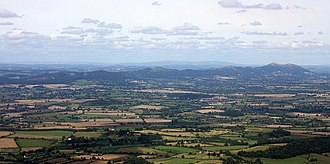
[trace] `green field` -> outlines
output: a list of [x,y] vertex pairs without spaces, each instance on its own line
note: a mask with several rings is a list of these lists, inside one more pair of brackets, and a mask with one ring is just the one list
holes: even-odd
[[163,159],[155,160],[155,162],[157,162],[165,164],[186,164],[197,163],[198,161],[199,160],[192,159],[176,158],[165,158],[167,159]]
[[79,115],[79,117],[84,118],[90,119],[103,118],[107,118],[118,119],[123,117],[124,116],[109,115],[94,114],[83,114]]
[[261,161],[266,164],[280,164],[278,163],[285,164],[299,164],[306,163],[309,161],[307,160],[306,159],[299,156],[297,157],[290,158],[284,159],[275,159],[261,158]]
[[279,164],[277,163],[286,164],[296,164],[307,163],[311,163],[310,161],[307,160],[308,156],[311,158],[315,158],[318,160],[313,162],[311,162],[315,164],[328,164],[330,160],[330,157],[324,156],[325,155],[315,154],[311,154],[309,155],[303,155],[295,157],[284,159],[277,159],[261,158],[262,162],[264,162],[266,164]]
[[0,153],[17,153],[21,150],[18,148],[8,148],[4,149],[0,149]]
[[[310,154],[309,157],[311,158],[315,158],[318,160],[313,163],[320,164],[328,164],[330,160],[330,157],[328,156],[323,155],[319,154]],[[309,156],[307,155],[302,155],[303,158],[307,158]]]
[[186,153],[199,151],[196,149],[184,147],[180,147],[168,146],[156,146],[153,148],[168,152],[169,153],[173,153],[177,154]]
[[204,150],[216,151],[223,150],[227,150],[229,151],[234,150],[238,150],[248,148],[248,146],[246,145],[240,145],[236,146],[217,146],[207,147],[203,147]]
[[69,136],[73,134],[74,133],[70,131],[58,130],[51,130],[43,131],[37,130],[39,131],[15,131],[15,134],[11,135],[11,137],[15,137],[30,138],[51,138],[58,139],[62,137],[63,136]]
[[258,146],[250,147],[244,149],[240,149],[232,151],[232,153],[236,153],[242,150],[247,152],[256,151],[260,151],[258,150],[262,151],[267,149],[271,146],[269,145],[262,145]]
[[21,148],[36,147],[47,147],[51,146],[51,142],[49,140],[33,139],[17,139],[16,142],[19,146]]
[[92,138],[96,138],[101,137],[103,133],[101,132],[77,132],[73,134],[74,136],[79,137]]
[[115,152],[122,153],[130,153],[147,154],[149,155],[154,154],[160,155],[164,155],[168,154],[164,151],[158,150],[152,148],[142,147],[123,147],[125,148],[120,148]]

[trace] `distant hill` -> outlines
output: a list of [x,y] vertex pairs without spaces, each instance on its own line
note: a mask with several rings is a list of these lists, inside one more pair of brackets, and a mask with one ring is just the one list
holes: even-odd
[[312,72],[297,65],[291,64],[282,64],[272,63],[267,65],[258,67],[225,66],[220,68],[204,69],[187,69],[183,70],[171,69],[159,66],[146,68],[138,70],[114,72],[100,70],[100,71],[81,72],[63,71],[49,71],[51,72],[44,71],[40,74],[30,74],[32,75],[16,73],[13,71],[0,77],[0,84],[13,83],[62,83],[70,83],[82,79],[100,81],[111,81],[119,83],[123,83],[129,79],[137,79],[141,80],[151,78],[174,79],[201,78],[226,77],[231,77],[237,79],[242,79],[247,80],[251,79],[285,81],[292,80],[290,81],[312,78],[317,79],[321,77],[320,74]]
[[227,66],[219,68],[207,69],[194,70],[190,69],[182,70],[169,69],[162,67],[157,67],[147,68],[133,72],[141,77],[154,77],[171,78],[184,77],[213,76],[217,75],[222,76],[239,76],[248,77],[261,76],[259,77],[266,76],[271,76],[276,74],[277,76],[284,75],[300,76],[304,75],[310,71],[301,67],[297,65],[291,64],[280,64],[272,63],[267,65],[259,67],[249,67]]
[[202,61],[196,62],[178,61],[152,61],[154,62],[135,63],[124,63],[119,65],[126,66],[130,66],[149,67],[156,67],[158,66],[171,69],[185,70],[186,69],[203,69],[218,68],[226,66],[242,66],[242,65],[234,63],[219,61]]
[[304,68],[294,64],[284,64],[270,63],[270,64],[263,66],[257,68],[261,69],[263,72],[268,73],[284,73],[296,75],[301,75],[311,71]]

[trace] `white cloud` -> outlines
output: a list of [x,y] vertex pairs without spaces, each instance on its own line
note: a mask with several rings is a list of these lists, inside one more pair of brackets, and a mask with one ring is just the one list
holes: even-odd
[[156,41],[163,41],[167,39],[165,38],[151,38],[151,40]]
[[[274,10],[279,10],[283,9],[282,5],[278,3],[265,4],[261,3],[254,4],[250,5],[245,5],[237,0],[221,0],[217,3],[224,8],[232,8],[249,9],[257,9]],[[245,10],[242,10],[242,11],[238,13],[240,13]]]
[[[84,40],[83,36],[76,34],[71,34],[65,33],[60,35],[59,35],[54,38],[54,40],[57,40],[58,42],[59,43],[65,45],[65,43],[70,43],[70,45],[72,45],[76,42],[74,41],[80,41]],[[62,43],[60,42],[65,41]]]
[[21,17],[14,12],[6,9],[0,9],[0,18],[12,18]]
[[254,22],[250,22],[250,25],[255,26],[259,26],[263,24],[258,21],[252,21]]
[[160,6],[162,4],[160,2],[156,1],[155,1],[151,4],[155,6]]
[[244,13],[248,11],[249,10],[242,9],[244,10],[239,10],[234,13]]
[[278,36],[287,36],[288,34],[287,33],[279,32],[261,32],[255,31],[249,32],[251,31],[245,31],[247,32],[242,32],[243,34],[250,35],[263,35]]
[[301,47],[307,47],[312,48],[323,47],[327,45],[323,42],[319,41],[303,40],[305,41],[302,41],[299,43]]
[[199,33],[200,28],[190,23],[184,23],[183,25],[174,27],[168,30],[161,29],[160,27],[154,26],[135,26],[131,31],[131,33],[135,33],[150,34],[158,34],[175,35],[198,35]]
[[[29,52],[39,58],[48,53],[56,54],[59,50],[65,56],[69,56],[75,52],[86,52],[88,58],[81,57],[82,62],[92,58],[97,60],[94,55],[100,54],[101,60],[107,56],[110,62],[114,54],[122,55],[128,52],[119,50],[114,53],[108,53],[121,48],[132,48],[135,56],[137,49],[141,55],[141,60],[150,59],[143,55],[152,52],[146,48],[160,49],[164,50],[151,53],[158,58],[158,53],[171,54],[175,57],[181,55],[189,59],[194,56],[185,55],[171,51],[176,48],[190,48],[184,51],[190,53],[199,47],[211,47],[206,51],[201,51],[195,55],[197,60],[205,54],[205,58],[212,60],[213,55],[207,54],[213,51],[215,55],[231,56],[233,52],[241,53],[242,48],[250,47],[248,54],[258,52],[267,54],[273,50],[261,51],[266,46],[278,48],[285,54],[289,54],[292,47],[303,52],[305,46],[322,45],[322,42],[315,43],[307,42],[301,43],[302,40],[321,40],[328,44],[329,40],[328,24],[324,21],[327,17],[327,8],[329,2],[324,0],[317,3],[307,2],[294,2],[299,5],[309,7],[304,11],[294,4],[288,1],[262,1],[258,0],[250,1],[239,0],[233,1],[221,1],[226,8],[221,7],[220,0],[203,2],[193,1],[187,3],[179,1],[167,1],[157,0],[129,5],[123,2],[107,1],[103,3],[94,3],[92,8],[88,2],[75,3],[63,0],[48,4],[51,2],[38,1],[38,6],[44,6],[44,10],[34,10],[35,5],[24,1],[16,8],[10,8],[16,4],[11,1],[1,3],[0,7],[9,9],[18,13],[9,17],[27,14],[21,19],[0,18],[1,29],[0,43],[1,59],[6,58],[6,54],[16,57],[14,51],[23,54],[28,54],[25,50],[29,48],[31,43],[36,46],[48,45],[37,53]],[[8,27],[21,27],[25,32],[13,31],[8,33]],[[293,34],[302,30],[304,35],[297,36]],[[317,53],[321,50],[317,48],[307,52]],[[151,6],[154,1],[163,5],[161,6]],[[318,59],[322,62],[328,61],[330,57]],[[252,42],[259,39],[268,41],[270,43],[262,42]],[[76,6],[79,10],[68,12],[71,8]],[[132,60],[125,57],[118,57],[118,60]],[[264,25],[252,27],[258,24],[253,21],[259,21]],[[235,36],[241,36],[241,39],[227,39]],[[242,14],[235,14],[234,11],[249,12]],[[300,53],[296,53],[297,59],[303,58]],[[251,61],[259,59],[251,55]],[[16,26],[11,26],[7,22],[13,22]],[[22,45],[17,49],[17,42]],[[326,52],[329,57],[330,48]],[[78,57],[84,53],[76,53]],[[69,25],[72,27],[60,29]],[[27,57],[20,60],[30,60]],[[245,24],[244,29],[239,25]],[[47,40],[48,35],[53,37]],[[217,52],[223,49],[224,53]],[[31,30],[36,33],[26,32]],[[9,51],[7,47],[13,47]],[[23,48],[23,43],[27,45]],[[286,9],[287,5],[290,12]],[[39,36],[42,41],[38,40]]]
[[221,23],[217,23],[217,25],[230,25],[230,23],[226,22],[219,22]]
[[165,34],[166,32],[166,31],[156,26],[148,26],[144,27],[140,26],[136,26],[130,31],[133,33],[151,34]]
[[304,35],[304,32],[296,32],[293,34],[297,36],[298,35]]
[[284,8],[280,5],[282,4],[276,3],[271,3],[273,4],[269,4],[264,7],[263,8],[267,10],[280,10]]
[[121,24],[113,23],[108,23],[108,24],[104,22],[102,22],[98,24],[98,27],[106,28],[111,29],[122,29],[122,25]]
[[181,39],[196,40],[224,40],[225,38],[224,37],[210,36],[202,36],[200,37],[189,37],[181,38]]
[[15,28],[0,36],[0,41],[4,43],[1,45],[6,47],[6,50],[14,51],[18,51],[25,52],[25,50],[30,49],[40,49],[49,43],[50,43],[51,39],[49,36],[27,31],[20,29]]
[[200,34],[196,31],[193,31],[179,30],[175,30],[168,32],[167,35],[197,35]]
[[172,28],[167,34],[168,35],[198,35],[200,30],[200,28],[199,27],[194,25],[190,23],[184,23],[183,25]]
[[81,23],[84,23],[89,24],[87,23],[94,24],[98,24],[100,21],[96,19],[88,18],[84,18]]
[[300,9],[304,10],[307,9],[298,5],[294,5],[292,8],[296,9]]
[[184,23],[183,25],[172,28],[175,30],[199,30],[201,29],[197,26],[193,25],[190,23]]
[[84,30],[80,27],[69,26],[64,28],[63,29],[61,33],[64,34],[80,34],[84,33]]
[[225,8],[244,8],[244,5],[240,2],[236,0],[222,0],[218,2],[218,4]]
[[109,29],[100,29],[91,28],[84,30],[84,33],[92,33],[100,36],[104,36],[112,33],[113,31]]
[[127,36],[118,36],[120,37],[115,37],[115,39],[113,40],[120,41],[128,41],[131,39]]
[[0,25],[13,25],[13,23],[11,22],[0,22]]

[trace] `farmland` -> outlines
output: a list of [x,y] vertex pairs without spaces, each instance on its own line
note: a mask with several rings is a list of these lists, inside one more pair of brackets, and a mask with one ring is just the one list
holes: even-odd
[[10,138],[0,138],[0,149],[9,148],[18,148],[18,147],[14,139]]
[[11,137],[28,138],[41,138],[54,139],[58,139],[62,137],[63,136],[68,136],[72,134],[72,132],[68,131],[64,131],[57,130],[53,131],[16,131],[15,134],[11,135]]
[[51,145],[51,141],[47,140],[33,139],[17,139],[16,142],[19,146],[19,147],[23,148],[36,147],[47,147]]
[[[218,71],[210,70],[206,72],[190,70],[183,71],[156,69],[150,69],[133,72],[81,72],[67,73],[59,72],[60,76],[50,71],[42,75],[30,73],[28,80],[24,75],[19,82],[6,77],[0,82],[7,83],[1,85],[0,122],[0,162],[34,163],[92,163],[122,163],[129,160],[141,160],[145,163],[223,163],[227,162],[246,163],[328,163],[330,152],[328,148],[329,140],[330,80],[326,75],[280,74],[255,75],[233,74],[225,78],[219,78]],[[323,79],[322,83],[316,80]],[[289,151],[282,154],[278,152]],[[125,78],[120,78],[123,73]]]
[[8,136],[8,135],[12,134],[12,132],[6,131],[0,131],[0,137]]

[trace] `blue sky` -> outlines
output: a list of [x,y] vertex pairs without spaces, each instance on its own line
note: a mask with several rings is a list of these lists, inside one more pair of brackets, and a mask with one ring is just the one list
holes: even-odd
[[0,0],[0,63],[114,63],[143,62],[165,60],[200,61],[223,61],[246,64],[265,64],[271,62],[305,64],[330,64],[330,31],[329,12],[330,1],[324,0],[219,0],[127,0]]

